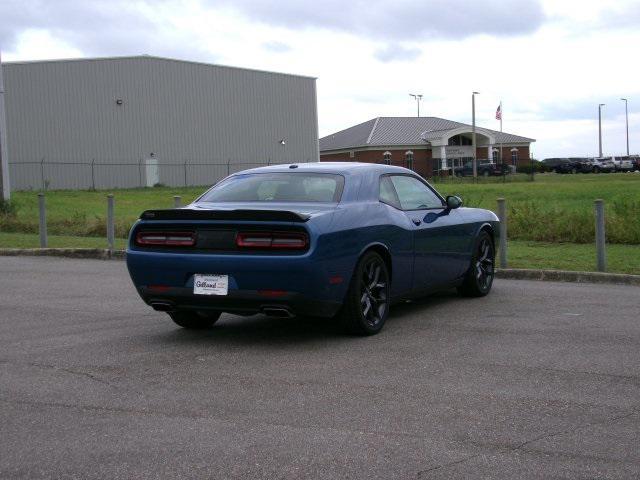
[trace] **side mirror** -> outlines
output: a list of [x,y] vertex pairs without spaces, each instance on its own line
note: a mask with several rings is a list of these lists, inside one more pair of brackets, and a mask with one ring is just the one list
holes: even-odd
[[462,206],[463,202],[461,198],[457,196],[447,196],[446,199],[447,208],[450,209],[456,209]]

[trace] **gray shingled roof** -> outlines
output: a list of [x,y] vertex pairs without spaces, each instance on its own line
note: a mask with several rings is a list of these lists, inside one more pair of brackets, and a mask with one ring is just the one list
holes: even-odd
[[[324,137],[320,139],[320,151],[347,149],[374,146],[413,145],[425,144],[425,140],[440,138],[446,131],[461,127],[473,128],[471,125],[435,117],[379,117]],[[498,131],[486,129],[495,135],[496,143],[525,143],[534,142],[534,139]]]

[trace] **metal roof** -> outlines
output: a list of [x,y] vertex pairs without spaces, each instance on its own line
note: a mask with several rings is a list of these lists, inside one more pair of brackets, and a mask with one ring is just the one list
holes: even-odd
[[[379,117],[324,137],[320,139],[320,151],[347,149],[360,147],[406,145],[421,145],[430,140],[440,138],[448,131],[462,127],[467,127],[471,130],[471,125],[436,117]],[[483,129],[495,134],[496,143],[528,143],[536,141],[530,138],[488,129]]]
[[210,63],[157,56],[142,54],[144,55],[124,56],[102,57],[74,58],[19,61],[2,62],[2,64],[7,66],[12,65],[22,65],[52,63],[75,62],[96,62],[120,60],[158,60],[170,62],[175,62],[188,65],[198,65],[219,68],[241,70],[251,72],[298,77],[313,79],[318,79],[316,77],[280,72],[276,72],[264,70],[225,65],[214,64]]

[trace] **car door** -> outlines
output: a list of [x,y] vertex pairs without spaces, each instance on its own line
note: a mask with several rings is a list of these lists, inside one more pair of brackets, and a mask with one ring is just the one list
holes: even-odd
[[414,247],[413,290],[431,289],[449,284],[461,275],[467,266],[468,237],[456,211],[446,208],[443,199],[421,179],[409,174],[392,174],[382,181],[390,182],[396,192],[400,208],[410,221],[413,229]]

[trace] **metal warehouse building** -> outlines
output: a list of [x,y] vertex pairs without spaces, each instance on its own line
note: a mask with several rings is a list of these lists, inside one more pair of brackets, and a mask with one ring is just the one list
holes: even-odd
[[105,188],[165,185],[210,185],[230,172],[270,163],[318,161],[318,134],[315,78],[144,56],[131,57],[9,63],[3,64],[11,189]]

